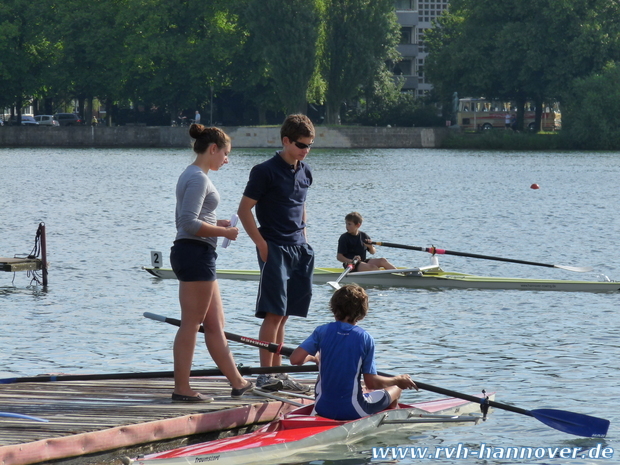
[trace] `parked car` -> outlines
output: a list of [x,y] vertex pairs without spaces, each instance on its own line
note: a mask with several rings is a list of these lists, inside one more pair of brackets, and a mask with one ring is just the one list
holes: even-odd
[[40,124],[38,125],[47,126],[53,126],[57,127],[59,126],[59,122],[53,118],[53,115],[37,115],[33,118]]
[[52,117],[58,122],[60,126],[66,126],[83,125],[84,121],[79,115],[72,113],[57,113]]
[[[21,125],[24,126],[38,126],[39,124],[32,115],[21,115]],[[17,116],[13,115],[15,116],[10,117],[9,122],[8,120],[8,125],[17,125]]]

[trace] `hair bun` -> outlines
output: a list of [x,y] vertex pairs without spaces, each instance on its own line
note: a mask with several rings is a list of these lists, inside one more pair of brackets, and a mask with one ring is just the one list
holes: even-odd
[[231,143],[230,137],[222,130],[216,127],[206,127],[200,124],[193,123],[190,127],[189,134],[194,139],[193,148],[196,153],[202,153],[207,149],[210,144],[216,144],[218,148],[223,148]]
[[204,135],[206,128],[201,124],[192,123],[189,130],[189,134],[193,139],[197,139],[202,136]]

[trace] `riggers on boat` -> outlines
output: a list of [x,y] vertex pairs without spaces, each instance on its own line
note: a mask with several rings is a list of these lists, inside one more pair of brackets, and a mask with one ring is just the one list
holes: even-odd
[[[406,268],[395,270],[384,270],[361,272],[351,272],[341,279],[340,283],[354,283],[364,286],[423,288],[492,289],[499,290],[570,291],[579,292],[620,292],[620,281],[599,281],[560,280],[499,277],[487,277],[455,272],[444,271],[439,265],[432,265],[418,268]],[[217,276],[221,279],[252,280],[259,280],[261,273],[257,270],[217,270]],[[315,268],[313,278],[314,284],[324,284],[334,281],[340,277],[343,272],[343,268]],[[171,268],[144,267],[145,270],[154,276],[166,279],[172,279],[177,278]]]
[[[478,423],[484,418],[480,413],[484,398],[478,403],[456,398],[449,398],[412,404],[400,404],[398,409],[390,409],[352,421],[338,421],[312,415],[313,404],[296,409],[276,420],[251,433],[189,446],[136,458],[131,462],[135,465],[163,465],[207,463],[213,462],[219,464],[236,465],[279,463],[283,459],[302,453],[327,449],[338,444],[351,444],[405,427],[415,429],[422,429],[448,423]],[[489,401],[495,397],[491,393]]]

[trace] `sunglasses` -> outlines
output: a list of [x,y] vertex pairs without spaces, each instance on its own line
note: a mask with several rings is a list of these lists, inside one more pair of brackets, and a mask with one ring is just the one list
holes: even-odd
[[302,150],[306,149],[310,149],[314,143],[306,144],[296,141],[292,140],[290,141],[295,144],[296,147]]

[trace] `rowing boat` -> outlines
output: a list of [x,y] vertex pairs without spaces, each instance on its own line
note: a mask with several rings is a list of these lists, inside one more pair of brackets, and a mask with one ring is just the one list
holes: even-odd
[[[350,272],[342,279],[340,283],[356,283],[363,286],[384,287],[397,287],[439,289],[444,288],[467,289],[522,290],[549,291],[602,292],[615,292],[620,291],[620,281],[591,281],[494,277],[479,276],[463,273],[444,271],[438,264],[424,267],[360,272]],[[260,279],[260,272],[256,270],[217,270],[217,278],[256,281]],[[313,278],[314,284],[324,284],[335,280],[342,275],[342,268],[315,268]],[[151,267],[144,266],[144,270],[159,278],[172,279],[176,278],[173,270],[169,268]]]
[[400,404],[398,409],[390,409],[352,421],[339,421],[312,415],[313,404],[298,408],[251,433],[193,445],[139,457],[131,462],[136,465],[171,465],[215,462],[228,465],[238,464],[243,465],[257,463],[278,463],[287,458],[303,453],[332,449],[335,445],[352,444],[387,433],[393,433],[406,427],[407,431],[423,429],[449,423],[479,423],[484,417],[479,413],[481,404],[456,398],[447,398],[408,405]]

